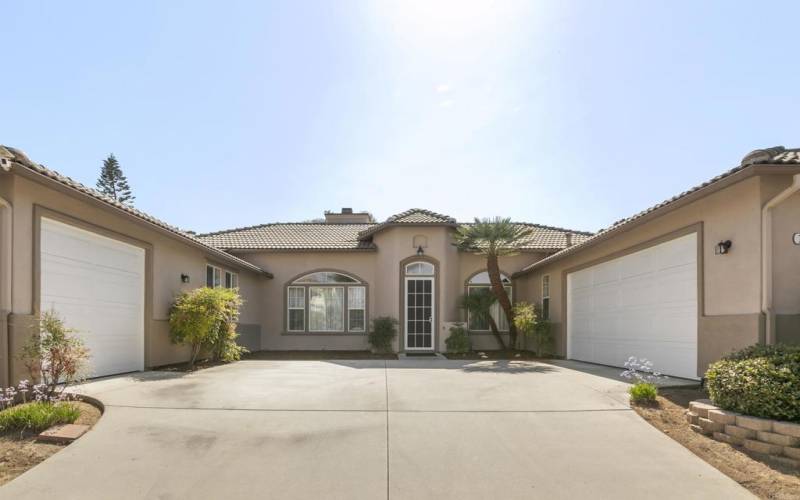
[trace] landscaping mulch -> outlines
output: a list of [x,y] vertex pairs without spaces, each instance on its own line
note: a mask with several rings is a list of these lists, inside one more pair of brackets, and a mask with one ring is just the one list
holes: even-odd
[[536,355],[534,352],[521,350],[487,350],[483,351],[473,351],[466,353],[443,353],[448,359],[461,360],[551,360],[555,358],[544,358]]
[[[36,434],[15,432],[0,434],[0,485],[7,483],[62,449],[68,445],[41,442],[36,440]],[[97,407],[85,402],[76,402],[82,412],[75,423],[85,425],[93,426],[101,416],[101,412]]]
[[764,455],[758,455],[739,447],[720,442],[691,430],[683,414],[691,401],[707,398],[707,393],[701,388],[671,388],[660,390],[657,404],[648,406],[633,406],[634,410],[648,422],[684,446],[698,456],[761,498],[768,499],[800,499],[800,472],[777,462]]

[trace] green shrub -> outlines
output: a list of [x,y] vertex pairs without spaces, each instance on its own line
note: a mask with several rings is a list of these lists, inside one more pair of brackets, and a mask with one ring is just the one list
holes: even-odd
[[45,311],[38,320],[38,330],[21,348],[19,357],[28,370],[32,380],[40,380],[45,387],[46,396],[50,397],[63,390],[66,386],[84,379],[87,375],[89,351],[79,337],[75,335],[75,330],[67,328],[55,311]]
[[631,401],[637,404],[655,403],[658,392],[657,386],[653,383],[641,381],[637,381],[634,385],[629,388],[629,392],[631,399]]
[[455,325],[449,328],[450,335],[445,341],[447,351],[453,353],[465,353],[470,351],[472,347],[470,338],[466,329],[461,325]]
[[518,330],[525,335],[533,338],[535,345],[535,351],[538,356],[543,356],[551,354],[553,338],[551,332],[551,323],[543,317],[540,306],[523,302],[519,302],[514,305],[514,322]]
[[392,348],[392,343],[397,334],[398,320],[389,316],[383,316],[372,319],[372,327],[368,335],[368,340],[371,346],[378,352],[391,352]]
[[707,385],[711,400],[717,405],[725,409],[759,417],[800,422],[800,347],[783,345],[769,346],[756,345],[731,354],[712,364],[706,373]]
[[0,432],[19,431],[40,432],[54,425],[59,424],[73,423],[80,416],[80,411],[77,405],[69,402],[41,402],[40,401],[17,405],[0,411]]
[[224,361],[236,361],[248,350],[236,343],[236,326],[242,301],[236,289],[216,288],[204,287],[181,293],[175,300],[170,313],[170,338],[173,343],[191,346],[189,366],[193,366],[199,354],[205,350],[212,358]]

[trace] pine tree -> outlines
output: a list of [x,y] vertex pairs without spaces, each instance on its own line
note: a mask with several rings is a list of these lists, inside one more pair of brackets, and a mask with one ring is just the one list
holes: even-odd
[[100,192],[122,203],[131,205],[135,198],[131,192],[127,179],[120,168],[119,163],[113,154],[110,154],[106,160],[104,160],[100,176],[97,182],[97,187]]

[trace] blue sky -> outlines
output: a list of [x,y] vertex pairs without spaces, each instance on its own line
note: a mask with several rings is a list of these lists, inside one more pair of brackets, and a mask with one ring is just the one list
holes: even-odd
[[7,2],[3,9],[3,76],[0,80],[0,143],[24,149],[32,159],[93,186],[103,159],[112,152],[118,157],[137,197],[137,207],[182,228],[205,231],[276,221],[308,220],[342,206],[371,211],[380,219],[412,207],[424,207],[467,220],[475,216],[501,216],[579,229],[596,230],[731,168],[751,149],[776,145],[800,146],[798,40],[791,20],[800,18],[799,2],[594,1],[498,2],[431,1],[227,2]]

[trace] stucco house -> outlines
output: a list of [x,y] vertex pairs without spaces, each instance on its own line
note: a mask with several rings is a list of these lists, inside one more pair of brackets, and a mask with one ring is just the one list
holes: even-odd
[[[83,335],[92,352],[94,376],[140,370],[186,359],[187,351],[168,342],[168,307],[178,291],[199,286],[237,287],[245,301],[239,326],[240,342],[252,350],[334,349],[365,350],[370,319],[386,315],[399,319],[401,332],[394,346],[400,352],[443,352],[451,322],[467,322],[474,345],[482,350],[496,347],[487,325],[469,317],[457,306],[460,295],[488,284],[484,259],[453,247],[452,236],[461,221],[424,209],[411,209],[378,223],[368,212],[328,212],[320,222],[267,224],[199,235],[176,228],[35,163],[15,148],[0,147],[0,384],[25,376],[15,353],[32,332],[38,312],[52,307]],[[554,327],[558,354],[574,359],[619,367],[631,355],[651,358],[665,374],[691,378],[701,377],[708,363],[736,348],[757,342],[800,341],[800,153],[779,147],[751,152],[736,168],[595,234],[521,222],[532,231],[517,255],[501,259],[501,269],[514,301],[540,302]],[[500,326],[506,325],[499,308],[494,314]]]

